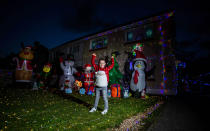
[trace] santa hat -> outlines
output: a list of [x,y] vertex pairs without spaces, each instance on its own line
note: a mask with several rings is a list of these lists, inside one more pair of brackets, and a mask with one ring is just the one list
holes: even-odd
[[92,66],[90,64],[86,64],[85,67],[85,68],[90,67]]
[[142,60],[146,62],[147,62],[146,58],[142,51],[137,50],[133,50],[136,52],[136,59],[135,57],[134,61]]
[[24,48],[28,49],[32,49],[32,46],[27,46]]
[[49,63],[44,64],[50,67],[53,65]]

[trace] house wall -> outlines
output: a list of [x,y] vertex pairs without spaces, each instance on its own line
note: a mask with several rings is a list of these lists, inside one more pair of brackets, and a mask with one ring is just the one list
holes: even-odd
[[82,66],[83,64],[83,57],[84,45],[84,41],[79,40],[81,41],[77,41],[70,43],[66,43],[65,45],[55,48],[51,50],[50,51],[50,61],[54,61],[58,60],[58,59],[62,54],[62,58],[63,56],[65,60],[69,54],[70,56],[70,54],[74,56],[75,62],[75,66]]
[[[156,20],[145,24],[140,24],[136,26],[132,27],[126,29],[118,30],[113,29],[112,32],[104,35],[96,35],[91,37],[87,39],[83,38],[76,41],[65,44],[62,46],[55,48],[51,50],[51,54],[58,52],[62,52],[66,54],[71,53],[68,49],[78,46],[80,47],[78,52],[73,52],[74,57],[76,66],[83,66],[86,64],[91,64],[91,59],[92,53],[96,53],[97,56],[96,63],[99,58],[107,56],[111,59],[111,53],[115,51],[119,51],[120,55],[116,57],[116,59],[119,65],[119,69],[124,75],[124,66],[128,56],[126,52],[131,52],[133,46],[140,42],[144,44],[144,53],[147,58],[148,62],[148,67],[147,71],[155,67],[153,74],[153,78],[147,80],[147,85],[148,91],[156,89],[158,90],[152,93],[156,94],[161,93],[162,86],[164,77],[168,78],[167,79],[164,84],[164,88],[173,88],[175,84],[175,58],[172,54],[173,54],[173,44],[175,40],[175,34],[174,19],[172,18],[170,19],[165,19],[162,23],[162,27],[164,31],[162,35],[158,29],[160,25],[160,21]],[[154,35],[152,39],[142,39],[134,41],[127,41],[127,32],[132,31],[137,31],[139,34],[142,29],[151,24],[153,25],[153,31]],[[108,41],[106,47],[99,49],[91,50],[90,45],[91,41],[98,38],[102,38],[106,37]],[[161,34],[163,37],[165,46],[160,44]],[[162,51],[163,55],[160,55]],[[162,68],[164,64],[164,69]],[[163,69],[165,71],[163,74]]]

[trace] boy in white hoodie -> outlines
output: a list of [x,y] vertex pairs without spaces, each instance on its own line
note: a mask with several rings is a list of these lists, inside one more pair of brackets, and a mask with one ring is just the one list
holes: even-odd
[[104,111],[102,113],[103,115],[107,113],[108,111],[108,106],[107,91],[107,87],[109,80],[109,70],[111,70],[114,66],[114,59],[113,55],[111,58],[112,64],[110,66],[106,67],[106,64],[105,59],[99,59],[99,65],[96,65],[95,62],[96,55],[94,52],[92,55],[92,59],[91,61],[93,66],[95,70],[96,78],[96,95],[94,107],[89,111],[91,112],[95,112],[97,109],[98,104],[100,96],[100,92],[101,90],[103,94],[104,104]]

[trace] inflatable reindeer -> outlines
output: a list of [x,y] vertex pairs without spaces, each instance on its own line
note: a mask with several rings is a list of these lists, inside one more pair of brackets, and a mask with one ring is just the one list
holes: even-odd
[[15,76],[16,82],[31,82],[31,80],[33,69],[31,63],[31,62],[34,57],[33,51],[30,49],[33,47],[29,46],[27,46],[23,48],[19,54],[19,58],[16,57],[12,60],[16,60],[17,64]]

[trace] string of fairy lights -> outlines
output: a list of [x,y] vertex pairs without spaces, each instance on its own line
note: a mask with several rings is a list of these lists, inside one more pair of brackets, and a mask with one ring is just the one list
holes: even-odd
[[[161,83],[161,94],[163,94],[167,92],[166,87],[167,78],[166,75],[166,71],[165,60],[163,60],[167,57],[165,56],[164,55],[164,50],[166,46],[167,48],[167,44],[165,39],[164,38],[165,31],[163,29],[163,21],[166,19],[162,19],[164,20],[160,21],[159,29],[160,33],[160,39],[159,43],[162,47],[162,50],[160,52],[160,59],[162,62],[162,70],[161,75],[162,73],[162,79],[163,79]],[[173,11],[169,13],[167,13],[165,14],[165,18],[167,19],[174,15],[174,11]]]
[[[164,94],[166,91],[167,93],[166,86],[167,79],[166,75],[166,71],[165,60],[166,56],[164,56],[164,50],[166,46],[167,48],[167,44],[165,39],[164,38],[165,31],[163,29],[163,22],[165,19],[162,19],[160,22],[160,24],[158,28],[158,29],[160,33],[160,37],[159,44],[162,48],[160,52],[160,59],[162,62],[162,72],[161,70],[162,77],[162,81],[160,87],[161,85],[161,92],[159,93]],[[133,50],[138,48],[138,47],[143,50],[143,45],[145,44],[141,43],[137,43],[139,44],[134,45]],[[164,15],[165,17],[167,19],[174,15],[174,10],[173,12],[167,13]],[[136,55],[134,51],[133,52],[134,57]]]
[[162,50],[160,52],[160,59],[162,62],[162,72],[161,72],[163,80],[162,79],[161,86],[161,94],[164,94],[164,90],[166,87],[166,81],[167,79],[165,75],[166,71],[165,67],[164,54],[164,46],[165,48],[164,43],[165,45],[164,40],[164,32],[162,26],[163,22],[161,21],[160,23],[159,30],[161,33],[159,34],[161,34],[159,43],[162,47]]

